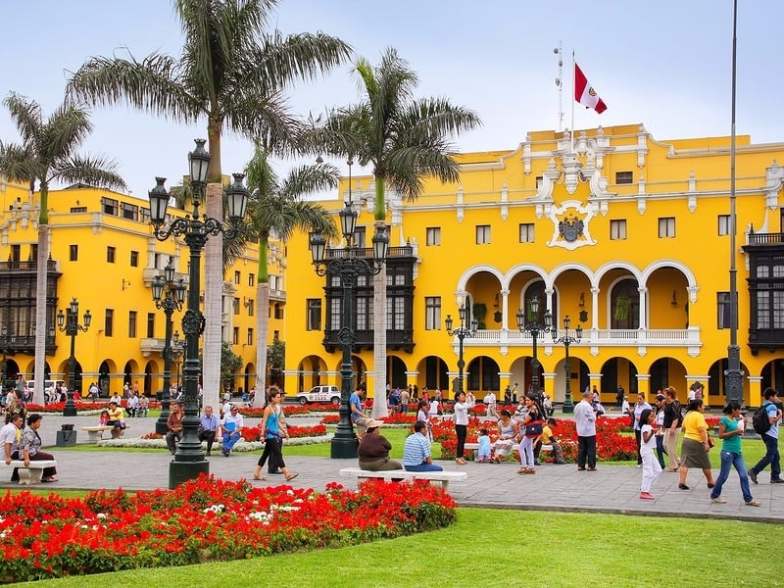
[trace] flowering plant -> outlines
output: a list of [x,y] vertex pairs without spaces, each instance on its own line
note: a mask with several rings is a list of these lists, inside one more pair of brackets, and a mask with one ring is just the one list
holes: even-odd
[[137,568],[191,564],[209,561],[240,559],[302,549],[349,545],[382,538],[389,538],[447,526],[455,521],[455,503],[447,493],[426,483],[413,483],[401,493],[399,484],[374,481],[364,482],[356,492],[331,483],[324,493],[282,486],[259,488],[244,481],[230,482],[204,476],[173,489],[130,493],[120,490],[99,490],[77,499],[66,499],[53,494],[46,497],[22,493],[0,497],[0,555],[0,582],[6,583]]
[[[286,428],[290,438],[309,437],[314,437],[326,435],[326,426],[321,424],[310,426],[300,426],[288,425]],[[260,426],[254,427],[243,427],[240,432],[241,437],[247,441],[260,441]]]

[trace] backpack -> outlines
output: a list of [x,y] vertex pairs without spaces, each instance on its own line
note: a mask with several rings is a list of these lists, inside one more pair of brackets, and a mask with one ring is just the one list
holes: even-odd
[[768,432],[771,426],[768,414],[766,409],[768,404],[765,404],[754,413],[752,421],[753,427],[755,432],[760,435],[763,435]]

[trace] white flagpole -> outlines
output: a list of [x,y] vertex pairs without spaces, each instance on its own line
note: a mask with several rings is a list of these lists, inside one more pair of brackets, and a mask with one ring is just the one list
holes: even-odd
[[564,81],[563,72],[563,55],[562,44],[559,40],[559,46],[553,50],[557,57],[557,71],[556,84],[558,95],[558,125],[557,129],[560,133],[563,129],[564,116],[563,105],[563,100],[562,98]]
[[576,98],[575,71],[575,53],[573,49],[572,54],[572,94],[570,102],[571,102],[571,115],[570,136],[570,140],[571,152],[574,152],[574,106]]

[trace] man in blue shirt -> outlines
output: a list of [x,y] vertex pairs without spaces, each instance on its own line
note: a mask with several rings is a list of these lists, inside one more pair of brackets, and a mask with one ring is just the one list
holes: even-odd
[[769,463],[771,466],[771,484],[784,483],[784,479],[781,478],[780,462],[780,458],[778,446],[778,424],[782,417],[782,412],[779,405],[776,401],[776,391],[772,388],[768,388],[764,391],[763,396],[765,401],[763,405],[767,413],[770,425],[769,430],[761,437],[766,446],[766,454],[754,467],[749,470],[748,474],[753,483],[758,484],[757,476]]
[[355,427],[357,435],[361,438],[367,430],[367,424],[369,420],[364,413],[362,396],[363,392],[360,388],[351,394],[349,401],[349,405],[351,413],[351,420]]
[[207,450],[206,455],[211,456],[211,451],[215,438],[219,424],[219,420],[217,416],[213,414],[213,410],[212,406],[206,406],[200,420],[198,435],[199,441],[207,441]]
[[406,439],[404,450],[403,462],[404,468],[408,471],[418,472],[437,471],[444,471],[441,466],[432,463],[431,452],[431,445],[425,434],[427,424],[422,421],[417,421],[414,428],[415,432]]

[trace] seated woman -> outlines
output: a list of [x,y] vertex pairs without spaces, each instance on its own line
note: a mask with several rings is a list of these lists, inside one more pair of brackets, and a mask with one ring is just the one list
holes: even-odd
[[102,410],[99,416],[99,425],[102,426],[108,426],[108,423],[110,419],[108,410]]
[[[22,435],[19,452],[21,458],[27,467],[31,461],[47,461],[55,459],[53,455],[41,451],[42,441],[38,432],[42,422],[42,418],[40,414],[31,414],[27,420],[27,426]],[[56,468],[53,467],[43,468],[42,479],[43,482],[53,482],[57,480],[56,475]]]
[[499,436],[497,440],[494,444],[494,460],[499,463],[511,454],[515,440],[518,436],[520,430],[519,423],[511,418],[511,413],[507,410],[502,410],[498,424]]
[[112,432],[112,438],[117,438],[121,436],[126,426],[124,422],[124,413],[122,407],[119,406],[117,402],[113,401],[109,403],[109,419],[106,424],[113,427]]
[[378,471],[399,470],[404,468],[399,462],[389,459],[389,452],[392,446],[388,440],[380,434],[379,427],[383,425],[383,421],[377,420],[370,420],[366,433],[361,440],[358,447],[359,467],[364,470],[371,471]]

